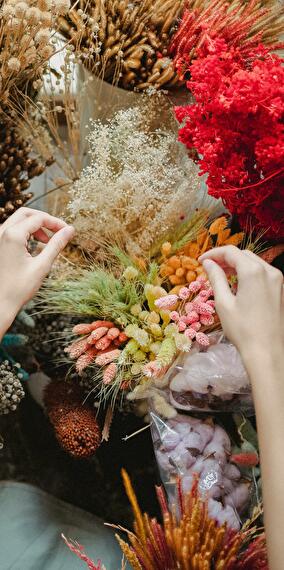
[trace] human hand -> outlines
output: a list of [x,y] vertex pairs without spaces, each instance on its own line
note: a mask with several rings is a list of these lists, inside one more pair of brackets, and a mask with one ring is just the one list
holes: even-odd
[[[224,246],[207,252],[200,257],[201,261],[211,283],[214,292],[217,312],[220,318],[225,335],[236,345],[242,355],[245,363],[254,356],[273,349],[281,352],[284,348],[284,316],[283,277],[280,271],[269,265],[260,258],[248,250],[242,251],[233,246]],[[236,273],[238,282],[236,296],[231,292],[226,275],[226,273]]]
[[[27,208],[19,208],[0,228],[0,265],[1,271],[0,294],[1,317],[0,321],[0,336],[6,331],[23,305],[34,296],[40,287],[44,278],[49,272],[54,261],[60,252],[67,244],[74,234],[74,229],[62,220],[43,212]],[[31,256],[28,250],[28,241],[32,235],[39,241],[45,244],[44,249],[35,257]],[[47,236],[46,229],[54,233],[51,237]]]

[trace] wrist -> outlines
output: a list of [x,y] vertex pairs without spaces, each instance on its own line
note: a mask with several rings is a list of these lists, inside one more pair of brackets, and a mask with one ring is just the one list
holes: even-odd
[[283,368],[282,370],[284,355],[284,346],[280,339],[272,343],[268,343],[264,346],[257,345],[253,346],[250,342],[245,349],[241,351],[242,359],[249,375],[252,383],[254,383],[254,378],[257,383],[257,377],[267,375],[268,382],[270,377],[278,373],[283,374]]
[[21,307],[15,303],[13,304],[10,299],[4,296],[3,297],[0,292],[0,342],[6,332],[10,327],[15,319]]

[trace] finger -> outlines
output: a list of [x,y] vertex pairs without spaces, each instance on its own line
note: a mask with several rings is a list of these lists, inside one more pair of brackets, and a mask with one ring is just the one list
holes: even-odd
[[62,250],[63,250],[74,235],[76,230],[71,226],[67,226],[62,228],[52,236],[42,252],[38,255],[36,259],[38,263],[40,263],[46,273],[49,271],[53,263]]
[[253,262],[259,263],[260,264],[265,268],[267,269],[269,266],[269,264],[258,256],[249,250],[243,250],[244,254]]
[[37,231],[43,228],[56,232],[62,229],[67,226],[66,222],[60,219],[43,212],[38,212],[32,215],[27,217],[19,222],[13,226],[13,232],[15,229],[15,234],[17,234],[20,240],[24,238],[28,239],[30,235],[34,235]]
[[217,305],[222,301],[222,303],[231,299],[233,296],[230,289],[226,275],[223,269],[216,263],[210,259],[205,259],[202,263],[204,269],[207,275],[213,289],[215,298]]
[[49,239],[50,239],[48,235],[43,231],[45,230],[40,229],[32,235],[37,240],[43,243],[48,243]]
[[1,227],[1,231],[10,227],[31,216],[39,213],[39,211],[34,209],[25,207],[22,207],[17,210],[3,223]]
[[199,257],[200,262],[203,263],[203,261],[209,259],[216,262],[220,266],[235,272],[239,275],[245,273],[249,265],[249,259],[245,256],[243,251],[239,250],[237,247],[228,245],[221,247],[212,249]]

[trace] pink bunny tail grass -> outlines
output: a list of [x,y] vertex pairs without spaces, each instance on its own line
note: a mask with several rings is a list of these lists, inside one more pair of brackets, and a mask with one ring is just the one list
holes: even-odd
[[112,362],[106,367],[103,373],[103,384],[107,385],[111,383],[114,379],[116,375],[117,371],[117,366],[116,364]]
[[178,296],[173,294],[169,294],[156,300],[155,302],[155,306],[160,309],[163,310],[169,310],[175,307],[175,306],[179,300]]
[[97,356],[95,361],[98,366],[105,366],[118,359],[120,355],[121,351],[119,349],[115,349],[115,350],[108,351],[103,354],[101,354]]

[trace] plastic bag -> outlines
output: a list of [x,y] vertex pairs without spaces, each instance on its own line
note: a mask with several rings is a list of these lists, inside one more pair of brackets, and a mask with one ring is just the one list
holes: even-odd
[[177,409],[188,411],[192,410],[205,411],[242,411],[247,414],[253,414],[253,406],[250,383],[240,355],[235,346],[224,337],[223,332],[210,333],[210,346],[206,349],[202,348],[197,343],[191,351],[180,355],[167,374],[170,393],[170,402]]
[[178,414],[175,418],[166,421],[152,409],[151,416],[151,426],[155,452],[162,480],[168,495],[170,503],[175,503],[176,477],[181,477],[182,488],[185,492],[190,491],[195,477],[198,476],[200,493],[208,499],[208,514],[222,525],[225,521],[231,529],[239,529],[241,525],[241,516],[247,514],[252,501],[255,478],[252,465],[237,465],[234,459],[241,457],[234,454],[230,438],[226,431],[210,417],[195,418],[191,416]]

